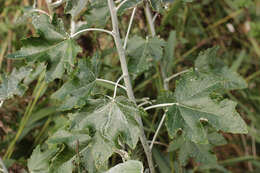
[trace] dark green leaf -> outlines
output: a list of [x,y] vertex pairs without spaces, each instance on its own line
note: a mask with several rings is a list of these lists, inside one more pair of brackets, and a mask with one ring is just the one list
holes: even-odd
[[213,77],[208,77],[208,75],[200,74],[199,75],[193,72],[190,72],[182,77],[178,83],[175,92],[175,96],[177,104],[169,108],[167,115],[166,123],[168,131],[171,137],[174,137],[179,130],[183,131],[184,135],[192,141],[198,143],[208,143],[207,136],[206,132],[201,122],[207,122],[217,130],[221,130],[225,132],[236,133],[247,133],[247,126],[243,120],[236,111],[236,103],[225,99],[221,101],[213,100],[209,97],[210,93],[221,88],[222,88],[222,84],[217,80]]
[[39,33],[40,37],[34,37],[27,39],[23,41],[23,47],[18,51],[12,54],[8,54],[8,58],[19,59],[26,59],[30,61],[35,61],[35,60],[48,62],[46,77],[46,80],[49,82],[57,78],[60,79],[65,71],[71,72],[74,65],[76,56],[81,50],[74,40],[68,38],[63,25],[61,21],[55,17],[51,24],[49,17],[45,15],[34,15],[32,22],[38,33]]
[[243,89],[247,87],[247,84],[245,80],[237,73],[228,68],[218,57],[217,53],[218,49],[217,47],[213,48],[212,48],[200,53],[198,57],[195,62],[195,67],[198,71],[203,73],[207,73],[213,77],[221,84],[224,89],[229,90],[239,89]]
[[211,149],[210,145],[206,144],[197,144],[192,142],[188,140],[184,140],[184,142],[181,147],[179,153],[179,158],[181,165],[186,165],[187,162],[189,158],[191,158],[195,159],[195,161],[201,164],[213,165],[213,166],[217,165],[217,157],[213,154],[211,152],[212,149]]
[[7,99],[11,98],[15,95],[19,95],[19,96],[23,95],[27,88],[26,86],[22,84],[22,80],[27,76],[29,75],[32,70],[32,68],[27,67],[23,67],[19,69],[20,70],[14,69],[10,75],[3,75],[1,76],[2,82],[0,86],[0,101],[3,101]]

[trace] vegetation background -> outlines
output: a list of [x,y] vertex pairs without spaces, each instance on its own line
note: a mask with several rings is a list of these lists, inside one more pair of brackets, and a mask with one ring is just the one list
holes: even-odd
[[[157,33],[162,38],[167,39],[171,30],[176,30],[176,44],[174,54],[174,73],[182,71],[191,67],[195,59],[200,51],[215,46],[219,46],[222,59],[234,70],[239,72],[248,82],[248,89],[225,93],[225,96],[239,103],[237,109],[250,128],[248,135],[241,135],[223,134],[228,143],[214,149],[217,155],[220,164],[223,165],[232,172],[240,173],[251,172],[260,172],[260,161],[259,157],[260,137],[260,0],[194,0],[193,2],[184,4],[175,0],[171,5],[167,6],[166,12],[159,13],[155,23]],[[27,160],[36,145],[43,142],[50,133],[60,126],[66,120],[61,112],[55,112],[56,108],[48,96],[56,90],[61,83],[57,81],[45,87],[43,93],[32,108],[32,113],[35,118],[32,123],[26,126],[26,128],[15,147],[15,151],[11,159],[6,163],[9,168],[10,173],[21,172],[25,169]],[[26,35],[30,35],[35,32],[31,24],[24,25],[20,25],[21,20],[21,16],[25,7],[33,4],[31,0],[0,0],[0,73],[10,73],[13,68],[20,66],[22,62],[18,61],[14,61],[4,58],[7,54],[19,49],[22,46],[20,40]],[[35,99],[34,87],[37,85],[37,79],[31,85],[25,96],[6,101],[0,109],[0,156],[2,157],[16,134],[25,111]],[[107,37],[99,37],[94,33],[86,33],[78,41],[83,49],[83,53],[78,56],[83,57],[91,56],[99,49],[105,50],[101,56],[105,67],[102,67],[104,76],[111,81],[116,81],[120,73],[119,63],[118,58],[114,56],[114,50],[112,40]],[[134,85],[135,92],[140,99],[143,95],[154,99],[156,93],[160,92],[162,86],[158,82],[160,79],[159,71],[154,70],[146,74],[145,80],[141,77]],[[169,170],[167,162],[169,157],[166,149],[169,143],[169,139],[165,127],[160,131],[158,147],[164,152],[154,154],[156,164],[163,170]],[[133,32],[145,36],[148,30],[143,8],[138,8],[133,27]],[[152,122],[149,118],[144,117],[145,129],[148,133],[154,132],[157,126],[156,122],[159,122],[158,111],[155,111]],[[130,10],[120,21],[120,27],[127,29],[127,25],[131,14]],[[38,0],[38,8],[48,11],[45,1]],[[63,9],[59,8],[56,12],[59,16],[63,16],[66,22],[66,15],[63,14]],[[104,93],[111,93],[111,86],[106,84]],[[187,167],[196,167],[192,161]],[[113,158],[115,163],[118,158]]]

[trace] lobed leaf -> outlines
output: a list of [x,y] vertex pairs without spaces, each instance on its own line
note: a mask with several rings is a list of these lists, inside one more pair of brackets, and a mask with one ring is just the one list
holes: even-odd
[[74,76],[70,79],[58,90],[50,96],[54,99],[60,100],[62,103],[59,109],[63,111],[72,109],[73,108],[79,108],[85,105],[88,97],[95,86],[96,81],[96,77],[94,73],[89,69],[91,69],[91,65],[85,60],[79,60],[78,66],[78,70]]
[[81,51],[81,48],[77,45],[75,41],[69,38],[68,37],[65,31],[63,24],[60,19],[59,21],[55,16],[51,24],[49,17],[45,15],[33,15],[32,22],[38,33],[41,37],[33,37],[23,40],[23,47],[18,51],[14,53],[7,56],[8,58],[17,59],[26,59],[30,61],[42,61],[47,62],[47,66],[46,79],[49,82],[55,79],[60,79],[65,71],[72,72],[77,54]]
[[204,76],[201,74],[197,74],[192,72],[183,76],[178,83],[175,92],[176,101],[179,103],[169,108],[167,115],[166,125],[169,133],[171,137],[175,136],[178,130],[182,130],[188,139],[196,143],[208,143],[207,135],[202,124],[203,121],[207,122],[217,130],[221,130],[225,132],[236,133],[247,133],[247,126],[243,120],[236,111],[236,103],[232,101],[226,99],[221,101],[210,99],[210,93],[217,90],[222,88],[221,83],[213,77]]

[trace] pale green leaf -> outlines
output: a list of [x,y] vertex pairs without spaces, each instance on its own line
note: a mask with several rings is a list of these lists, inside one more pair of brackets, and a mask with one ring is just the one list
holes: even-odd
[[109,170],[103,173],[143,173],[143,166],[141,162],[140,161],[130,160],[129,161],[119,164],[115,166]]
[[106,24],[110,16],[109,8],[108,7],[107,0],[92,0],[86,15],[85,16],[87,23],[88,24],[84,27],[86,28],[86,26],[91,27],[91,26],[100,27],[105,27]]
[[93,128],[98,131],[108,140],[117,145],[118,139],[127,144],[132,148],[136,148],[135,147],[138,141],[139,135],[139,127],[136,119],[138,115],[139,117],[141,112],[134,104],[123,97],[119,97],[114,100],[109,101],[99,108],[94,111],[90,113],[79,113],[87,116],[83,119],[76,125],[78,129],[84,129],[89,127]]
[[49,160],[54,156],[57,151],[57,149],[50,149],[42,152],[39,145],[34,150],[30,158],[29,160],[28,158],[28,163],[27,165],[30,172],[31,173],[49,173]]
[[127,55],[131,57],[130,60],[130,67],[132,71],[138,74],[139,74],[147,70],[152,66],[153,62],[159,61],[162,58],[163,54],[163,48],[162,48],[165,44],[164,40],[160,39],[159,37],[155,37],[143,39],[144,38],[137,36],[135,36],[129,40],[127,48]]

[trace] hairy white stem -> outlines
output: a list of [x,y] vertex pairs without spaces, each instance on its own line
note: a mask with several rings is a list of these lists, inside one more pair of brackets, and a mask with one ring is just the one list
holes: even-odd
[[32,9],[31,12],[36,12],[44,14],[50,17],[51,19],[51,17],[47,12],[40,9]]
[[4,100],[0,100],[0,108],[1,108],[4,102]]
[[113,0],[108,0],[108,4],[110,11],[112,23],[114,40],[116,45],[120,60],[122,71],[124,76],[124,80],[127,90],[127,92],[129,99],[135,102],[135,98],[134,96],[132,87],[128,71],[126,60],[125,51],[123,48],[121,39],[118,26],[118,21],[116,9],[115,5]]
[[[150,30],[151,33],[154,38],[156,35],[156,34],[154,23],[154,19],[155,21],[157,14],[158,16],[158,13],[153,17],[148,3],[146,1],[145,6],[145,13],[148,23]],[[169,90],[169,83],[166,81],[164,79],[168,78],[167,77],[166,73],[162,64],[163,63],[160,63],[160,67],[163,80],[164,87],[165,90]]]
[[73,18],[71,18],[70,29],[71,34],[72,36],[75,32],[76,28],[76,23]]
[[0,158],[0,164],[2,168],[2,172],[4,173],[8,173],[7,167],[6,169],[4,162],[3,164],[3,162],[1,156]]
[[74,38],[81,34],[85,32],[94,31],[102,32],[110,34],[112,36],[114,36],[113,32],[112,32],[108,30],[96,28],[86,28],[88,29],[84,29],[80,31],[78,31],[78,32],[71,35],[71,38]]
[[119,83],[124,76],[122,75],[123,76],[119,76],[121,77],[117,80],[114,91],[113,99],[115,99],[117,92],[117,88]]
[[133,21],[136,11],[137,7],[135,7],[132,12],[132,13],[128,27],[127,33],[124,41],[124,45],[123,48],[126,49],[127,44],[130,32]]
[[[126,85],[128,98],[134,102],[135,102],[135,99],[131,83],[130,78],[128,71],[128,67],[127,67],[125,51],[123,47],[119,31],[118,23],[117,10],[115,5],[114,0],[107,0],[110,12],[111,17],[114,36],[114,40],[116,45],[120,60],[121,66],[121,68],[123,72],[125,85]],[[140,139],[145,152],[150,170],[151,173],[155,173],[155,171],[152,158],[152,154],[147,141],[145,134],[141,117],[138,116],[137,118],[140,126],[140,132],[141,130]]]
[[63,0],[59,0],[55,2],[54,2],[51,4],[49,5],[53,8],[56,8],[60,6],[60,5],[66,1]]
[[120,9],[121,6],[129,0],[123,0],[116,8],[116,10]]
[[154,23],[159,14],[160,13],[156,13],[153,18],[152,21]]
[[138,107],[141,107],[147,104],[153,105],[152,104],[152,102],[147,100],[147,101],[144,102],[139,104]]
[[[113,85],[117,85],[116,84],[115,82],[103,79],[101,79],[97,78],[96,81],[98,81],[108,83]],[[118,84],[117,83],[118,87],[119,87],[125,90],[126,91],[127,91],[126,87],[122,85]]]
[[173,79],[182,74],[186,73],[190,71],[190,69],[189,69],[182,71],[175,74],[169,77],[164,80],[166,82],[168,82]]
[[152,149],[155,141],[158,135],[161,128],[166,117],[166,113],[165,112],[162,118],[156,131],[153,137],[152,141],[150,145],[150,149]]
[[145,9],[144,7],[146,17],[147,19],[150,30],[151,33],[153,37],[156,36],[156,33],[154,25],[153,20],[152,14],[148,3],[146,1],[145,5]]
[[163,103],[165,104],[160,104],[154,105],[144,108],[145,111],[156,108],[167,107],[175,105],[179,105],[179,103]]

